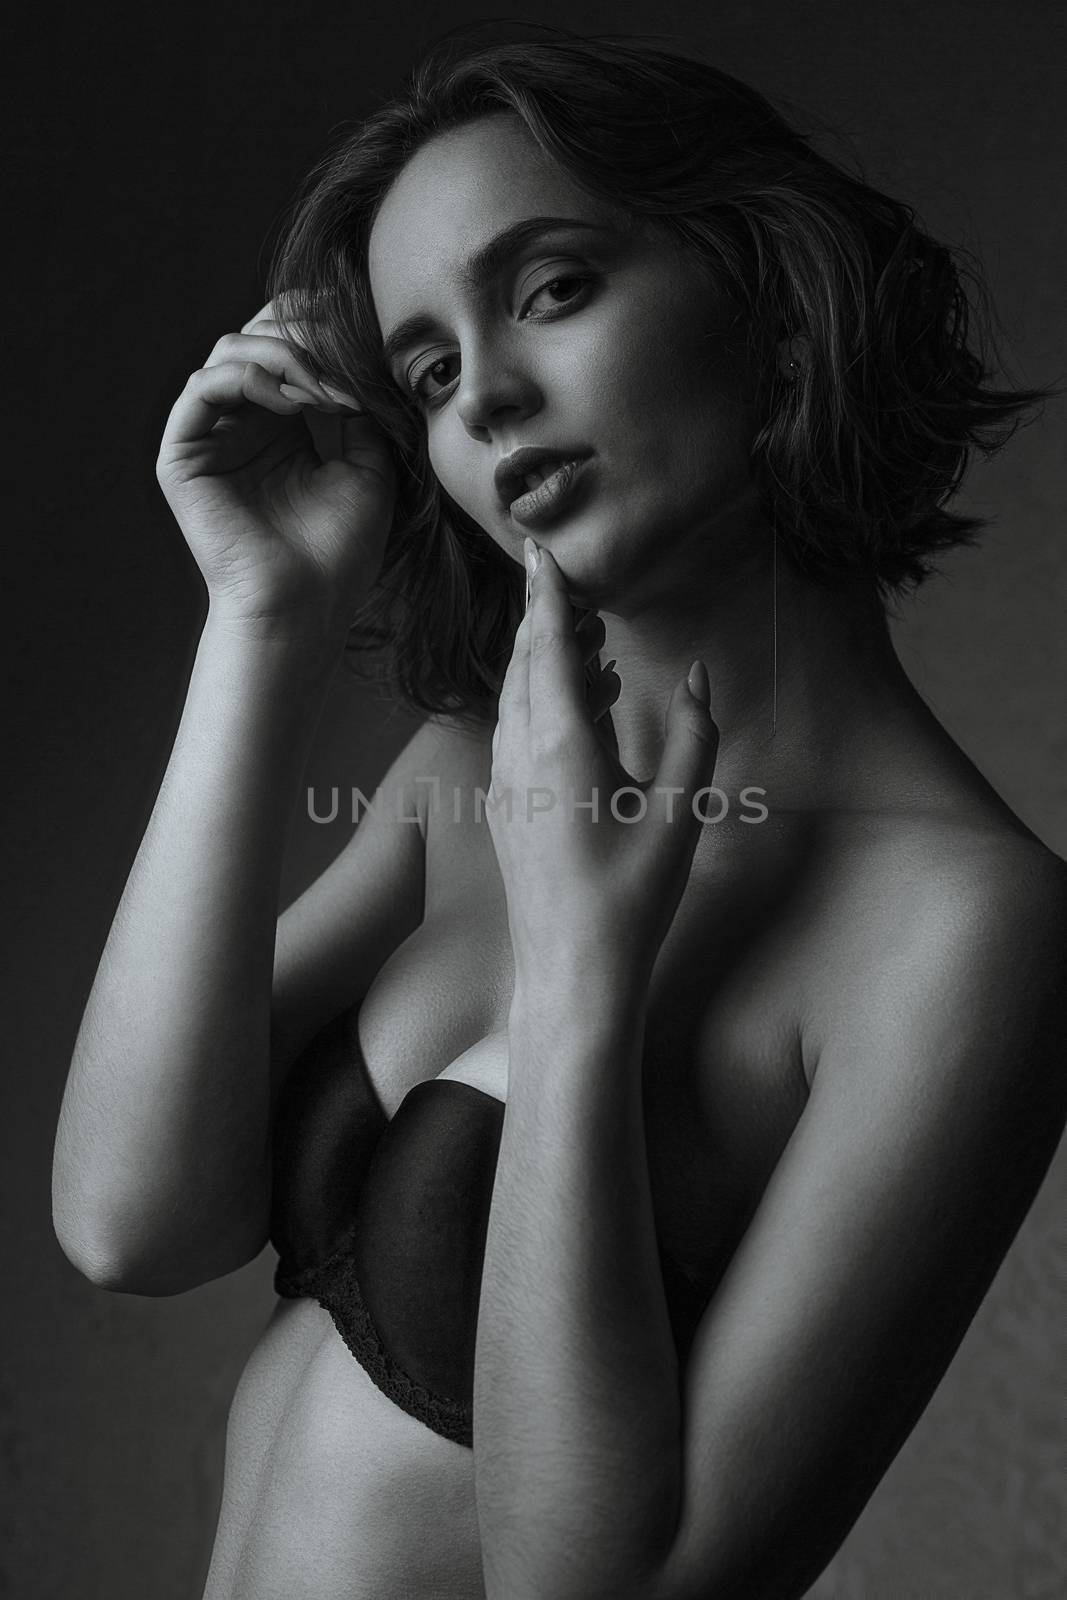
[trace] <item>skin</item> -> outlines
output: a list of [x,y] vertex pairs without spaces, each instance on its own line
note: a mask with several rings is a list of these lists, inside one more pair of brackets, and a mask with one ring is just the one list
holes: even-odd
[[[721,762],[726,784],[758,763],[770,793],[789,813],[913,806],[924,779],[897,755],[936,743],[865,595],[827,600],[785,575],[786,668],[779,686],[787,734],[767,752],[750,652],[766,607],[766,540],[746,468],[750,430],[727,304],[683,259],[635,233],[551,238],[564,313],[533,321],[545,297],[546,244],[508,259],[500,276],[473,290],[463,264],[494,226],[541,214],[605,221],[510,118],[467,126],[423,148],[391,189],[371,236],[370,273],[382,329],[427,311],[440,345],[402,349],[394,374],[422,383],[431,463],[446,490],[514,554],[515,520],[491,503],[493,461],[522,443],[593,449],[592,486],[538,547],[523,541],[533,592],[502,692],[491,769],[497,790],[607,793],[628,775],[653,775],[648,813],[633,826],[559,805],[518,819],[496,810],[490,828],[506,896],[515,975],[508,1025],[508,1108],[489,1229],[475,1377],[476,1491],[488,1594],[502,1596],[713,1596],[799,1593],[836,1546],[938,1379],[1044,1169],[997,1124],[1013,1122],[1004,1072],[974,1032],[975,980],[1003,955],[1004,923],[966,942],[970,972],[949,940],[930,949],[925,971],[887,944],[885,977],[823,1045],[808,1104],[722,1290],[705,1311],[681,1386],[660,1275],[644,1113],[644,1054],[654,966],[685,892],[699,838],[690,813],[669,821],[661,791],[672,786],[688,801],[716,772],[720,728],[678,680],[681,661],[699,655],[709,664],[717,720],[735,732]],[[633,669],[634,691],[617,725],[619,759],[606,748],[585,699],[580,647],[568,625],[568,597],[606,612],[606,645]],[[937,1014],[904,1024],[904,1044],[871,1035],[870,1011],[908,980]],[[1050,1030],[1021,1016],[1015,996],[1002,997],[1051,1105],[1062,1111],[1062,1076],[1051,1073]],[[980,1205],[975,1179],[1001,1162],[1024,1157],[1002,1200]],[[1041,962],[1050,1017],[1062,1010],[1063,966],[1048,946]],[[1006,910],[973,885],[963,903],[1006,921]],[[951,1310],[927,1312],[932,1284],[954,1283]],[[886,1280],[871,1275],[871,1245],[900,1266]],[[931,1225],[950,1197],[954,1222],[935,1240]],[[824,1382],[801,1385],[800,1350]],[[778,1308],[767,1335],[753,1339],[768,1303]],[[783,1425],[774,1442],[762,1432],[768,1415]],[[885,1378],[897,1366],[898,1394],[887,1399]],[[768,1561],[765,1528],[781,1535]],[[957,909],[942,933],[963,932]]]
[[[485,119],[430,142],[409,163],[386,196],[372,234],[369,266],[376,307],[385,334],[417,309],[438,320],[441,335],[409,348],[394,368],[424,382],[429,459],[445,490],[518,562],[525,532],[497,503],[491,475],[498,459],[523,444],[593,449],[593,488],[582,508],[536,535],[553,554],[574,602],[599,608],[605,624],[604,657],[619,659],[627,693],[613,714],[623,766],[643,780],[653,772],[661,745],[666,698],[695,657],[706,662],[723,743],[717,774],[728,791],[760,773],[781,808],[851,802],[857,761],[872,718],[917,708],[869,591],[829,596],[801,583],[779,559],[777,729],[771,746],[773,538],[757,509],[747,464],[753,425],[743,399],[741,349],[731,304],[698,266],[657,240],[636,235],[544,158],[515,118]],[[531,216],[571,217],[609,227],[604,234],[557,234],[519,255],[482,299],[462,291],[460,268],[474,248],[510,224]],[[544,291],[523,317],[520,302],[567,273],[593,277],[581,295],[572,279],[563,309]]]
[[[934,855],[923,864],[944,897],[936,920],[920,898],[911,937],[891,920],[858,991],[837,967],[828,986],[808,971],[809,999],[836,1012],[830,1032],[797,1018],[814,1058],[806,1103],[724,1279],[704,1312],[685,1373],[678,1371],[658,1261],[651,1104],[670,1087],[648,1084],[646,1054],[664,987],[677,1005],[680,993],[651,969],[670,960],[663,924],[694,905],[712,950],[733,947],[730,899],[683,884],[691,853],[689,818],[673,828],[653,799],[638,825],[599,824],[562,806],[520,821],[496,812],[491,827],[508,899],[516,978],[508,1026],[508,1108],[487,1243],[475,1377],[476,1481],[489,1595],[724,1597],[801,1595],[836,1548],[937,1382],[1041,1178],[1064,1122],[1062,885],[1046,900],[946,879]],[[493,781],[565,791],[612,775],[583,702],[579,654],[566,629],[566,590],[557,564],[544,552],[501,698]],[[688,801],[714,765],[716,738],[690,696],[673,693],[655,787],[676,784]],[[870,921],[839,901],[847,936],[873,956]],[[818,861],[824,889],[846,851],[838,840]],[[705,1059],[696,1070],[705,1083],[722,1065]],[[1037,973],[1037,1006],[1022,996]],[[1009,1052],[998,1029],[1009,1018]]]
[[[493,467],[519,445],[582,446],[594,452],[582,499],[537,535],[541,553],[492,731],[426,725],[391,770],[387,788],[421,813],[417,831],[372,823],[277,924],[232,897],[213,847],[231,832],[251,896],[280,852],[282,813],[253,802],[298,782],[338,623],[380,561],[389,474],[380,439],[332,394],[287,401],[280,381],[314,382],[267,314],[222,343],[174,412],[166,448],[171,501],[209,576],[213,614],[191,688],[188,768],[169,768],[162,798],[181,822],[181,859],[206,864],[183,921],[170,906],[171,983],[187,923],[194,980],[166,1009],[152,991],[137,1009],[136,1027],[228,1029],[225,1054],[172,1056],[162,1079],[196,1136],[192,1151],[159,1150],[158,1040],[140,1034],[127,1085],[115,1087],[115,1043],[84,1049],[70,1106],[95,1106],[109,1170],[151,1172],[159,1218],[144,1246],[106,1250],[111,1284],[169,1293],[248,1260],[263,1243],[269,1189],[253,1149],[236,1168],[224,1118],[266,1126],[263,1059],[246,1041],[271,1024],[275,1080],[325,1021],[358,1004],[360,1062],[389,1115],[417,1081],[440,1073],[507,1100],[479,1312],[473,1453],[430,1432],[379,1394],[314,1301],[282,1303],[247,1367],[230,1415],[225,1496],[205,1600],[395,1600],[414,1594],[506,1600],[798,1598],[840,1542],[937,1382],[1035,1192],[1063,1124],[1064,869],[996,797],[907,683],[869,591],[824,596],[777,559],[777,728],[771,738],[773,546],[745,470],[751,431],[730,308],[698,267],[584,197],[510,118],[492,118],[436,138],[416,153],[386,196],[370,240],[371,285],[383,335],[417,312],[434,325],[397,363],[397,382],[436,365],[443,393],[425,412],[431,463],[445,490],[518,562],[526,533],[494,500]],[[627,778],[648,790],[649,812],[632,825],[554,806],[529,818],[429,812],[417,777],[459,788],[611,790]],[[715,1286],[684,1373],[674,1356],[656,1254],[655,1235]],[[216,477],[188,467],[213,408],[234,420],[259,510],[231,546],[233,462]],[[529,244],[476,292],[460,269],[500,229],[547,213],[607,227]],[[149,855],[105,971],[128,977],[153,928],[151,908],[180,876]],[[711,779],[733,798],[746,783],[766,789],[767,822],[698,827],[686,802]],[[301,414],[337,423],[337,464],[291,524],[284,509],[318,467]],[[226,716],[257,751],[255,773],[229,772],[204,741]],[[159,1173],[187,1173],[195,1151],[200,1233]],[[524,315],[528,295],[571,273],[593,280],[582,296],[540,293],[541,318]],[[192,802],[206,771],[222,774],[201,830]],[[582,669],[600,650],[621,670],[588,690]],[[708,669],[711,709],[685,686],[694,659]],[[123,1238],[147,1212],[141,1190],[123,1201]],[[240,431],[272,411],[271,452]],[[216,1014],[204,1019],[212,972],[227,961]],[[140,1092],[146,1109],[131,1134],[122,1119]],[[682,790],[673,821],[655,787]],[[269,563],[255,550],[273,516]],[[261,1002],[274,952],[271,1018]],[[89,1210],[72,1183],[71,1217]],[[596,613],[574,629],[574,603]]]

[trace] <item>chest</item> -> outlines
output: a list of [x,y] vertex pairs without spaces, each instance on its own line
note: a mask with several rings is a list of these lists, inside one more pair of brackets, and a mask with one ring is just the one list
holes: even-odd
[[[797,911],[779,878],[787,866],[780,858],[772,871],[765,839],[758,854],[741,835],[737,848],[753,850],[748,864],[723,854],[730,867],[694,874],[654,971],[648,1002],[644,1055],[645,1130],[653,1197],[661,1240],[677,1261],[706,1278],[724,1267],[807,1100],[796,1024],[803,982],[795,926]],[[425,915],[421,925],[382,967],[359,1012],[359,1038],[368,1073],[386,1113],[391,1116],[416,1082],[439,1077],[456,1079],[507,1100],[507,1020],[514,978],[504,892],[486,824],[471,821],[442,828],[428,853]]]

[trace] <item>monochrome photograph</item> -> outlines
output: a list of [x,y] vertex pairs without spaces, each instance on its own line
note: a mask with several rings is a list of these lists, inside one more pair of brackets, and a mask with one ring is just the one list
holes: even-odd
[[1067,22],[1052,4],[864,8],[837,0],[712,5],[255,7],[22,16],[14,34],[8,477],[14,501],[8,666],[9,1009],[15,1020],[5,1113],[9,1261],[0,1593],[40,1600],[1053,1600],[1067,1594],[1067,868],[1064,110]]

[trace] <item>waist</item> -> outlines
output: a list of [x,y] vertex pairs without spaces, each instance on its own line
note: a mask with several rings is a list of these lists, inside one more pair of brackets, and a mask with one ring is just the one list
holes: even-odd
[[206,1600],[326,1600],[396,1600],[416,1594],[451,1600],[483,1600],[471,1451],[435,1433],[390,1403],[343,1345],[327,1312],[310,1299],[282,1302],[252,1354],[235,1394],[228,1428],[224,1495]]

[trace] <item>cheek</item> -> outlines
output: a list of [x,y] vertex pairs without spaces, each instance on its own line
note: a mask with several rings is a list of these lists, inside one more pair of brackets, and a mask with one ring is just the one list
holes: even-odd
[[430,429],[427,444],[427,457],[434,476],[449,499],[472,519],[494,542],[507,551],[510,547],[498,525],[500,518],[492,478],[485,459],[485,447],[474,444],[458,422],[453,432],[453,418],[447,417]]
[[693,481],[747,464],[750,431],[735,361],[724,353],[721,338],[702,338],[689,316],[668,317],[636,314],[598,342],[590,354],[584,381],[604,406],[602,435],[619,449],[620,457],[640,469],[643,478],[662,483],[665,476]]
[[445,492],[465,511],[477,517],[479,509],[477,498],[480,488],[484,491],[484,485],[480,485],[474,462],[469,456],[468,449],[470,442],[464,432],[464,439],[457,438],[451,415],[442,415],[441,419],[429,425],[427,440],[427,457],[434,476]]
[[449,464],[448,453],[442,446],[439,432],[431,427],[427,439],[427,456],[432,473],[444,490],[455,498]]

